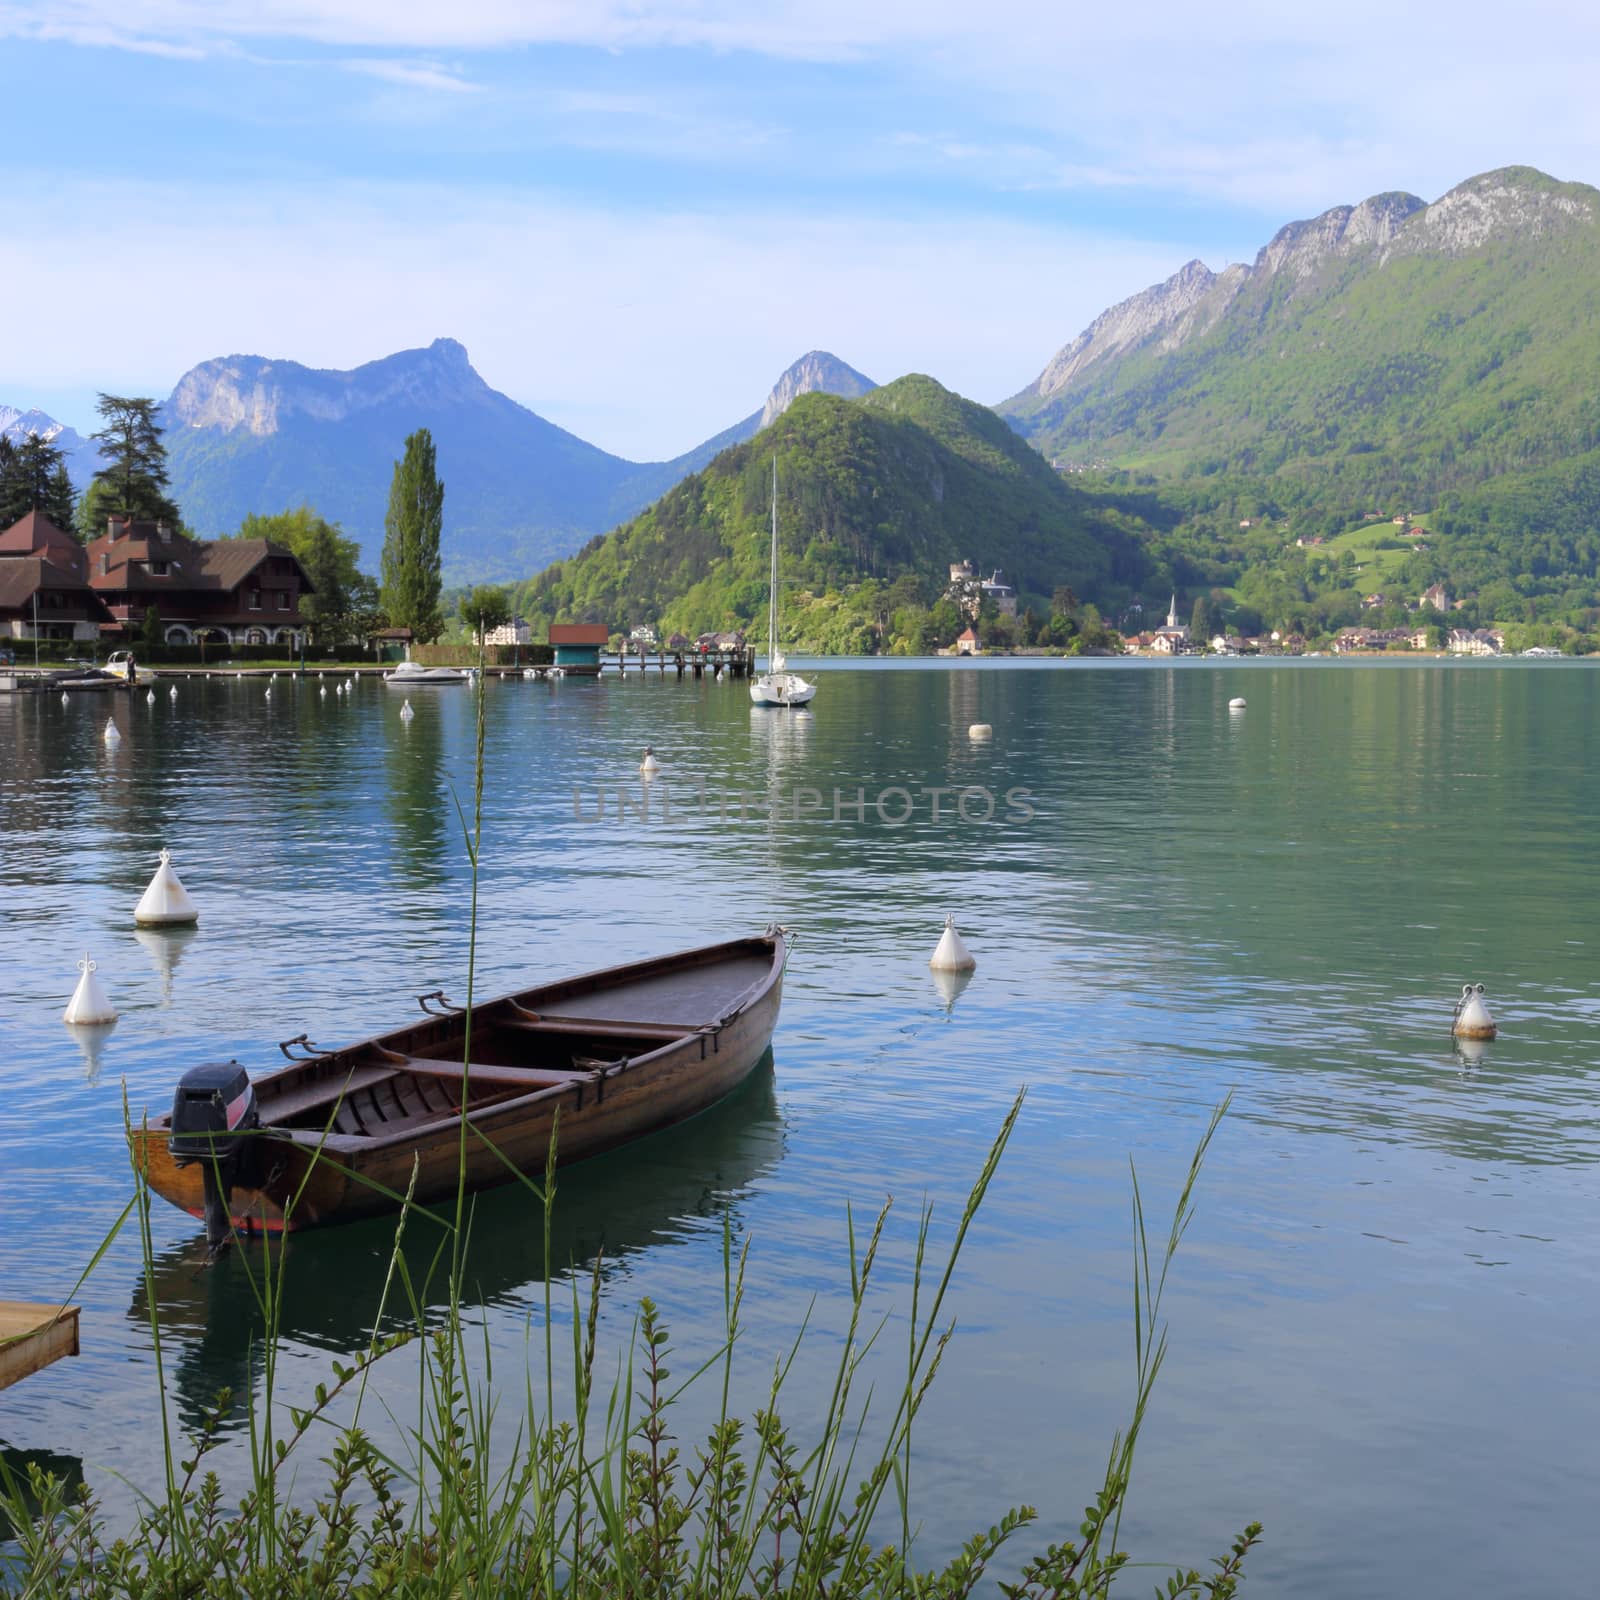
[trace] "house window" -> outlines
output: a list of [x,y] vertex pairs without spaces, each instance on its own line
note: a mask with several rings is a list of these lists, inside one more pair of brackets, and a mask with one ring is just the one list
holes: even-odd
[[279,592],[277,596],[277,609],[281,611],[288,611],[290,608],[290,595],[286,592]]
[[159,577],[164,577],[168,575],[169,565],[166,560],[152,560],[149,564],[149,570],[152,576]]
[[262,610],[262,598],[260,589],[253,589],[249,592],[247,608],[253,610]]

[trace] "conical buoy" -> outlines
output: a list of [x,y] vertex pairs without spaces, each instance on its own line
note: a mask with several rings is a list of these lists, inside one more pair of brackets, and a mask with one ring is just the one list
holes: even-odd
[[178,696],[178,691],[175,684],[169,690],[169,697],[175,700]]
[[147,692],[146,700],[148,704],[154,704],[156,698],[154,690],[152,689]]
[[171,855],[164,847],[159,854],[159,866],[135,910],[135,922],[141,926],[166,926],[192,924],[198,922],[199,912],[170,865]]
[[1230,710],[1241,710],[1246,708],[1247,703],[1244,697],[1234,697],[1228,703]]
[[272,695],[272,690],[270,686],[265,691],[265,698],[270,699]]
[[324,684],[319,687],[319,695],[322,697],[326,697],[327,691],[327,686]]
[[660,770],[661,764],[654,755],[653,747],[647,745],[639,769],[641,773],[654,774]]
[[974,723],[968,729],[969,739],[979,742],[990,740],[993,735],[992,725],[985,723]]
[[70,704],[70,697],[67,691],[63,690],[60,698],[63,705]]
[[935,951],[929,962],[930,967],[937,971],[959,972],[975,970],[976,962],[954,927],[953,914],[947,914],[945,927]]
[[103,732],[104,742],[108,745],[115,745],[120,743],[121,737],[113,718],[108,717]]
[[1459,1038],[1473,1040],[1493,1040],[1497,1034],[1497,1026],[1483,998],[1485,992],[1483,984],[1464,984],[1461,998],[1457,1003],[1452,1033]]
[[413,718],[414,712],[409,700],[406,700],[401,709],[400,716],[403,720],[409,720]]
[[81,975],[63,1016],[63,1022],[78,1025],[102,1025],[117,1021],[117,1013],[96,975],[97,965],[86,953],[78,965]]

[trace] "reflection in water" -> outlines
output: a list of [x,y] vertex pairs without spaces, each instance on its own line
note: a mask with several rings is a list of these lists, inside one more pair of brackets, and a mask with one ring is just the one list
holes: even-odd
[[171,1006],[173,994],[173,976],[188,944],[198,936],[199,929],[191,926],[161,929],[139,928],[134,931],[134,937],[149,956],[152,967],[160,983],[162,1006]]
[[[68,1504],[74,1503],[84,1480],[81,1457],[45,1451],[28,1450],[11,1447],[0,1440],[0,1485],[21,1492],[26,1506],[33,1511],[37,1511],[37,1500],[28,1487],[30,1466],[36,1466],[43,1473],[59,1480],[65,1487]],[[0,1504],[0,1544],[11,1538],[14,1531],[4,1506]]]
[[[382,731],[386,775],[385,803],[391,822],[397,876],[407,889],[442,887],[448,880],[450,861],[460,850],[454,807],[443,779],[443,708],[436,698],[438,692],[421,697],[410,722],[400,720],[400,704],[385,704]],[[392,690],[383,692],[398,701]]]
[[953,971],[940,969],[931,969],[931,976],[943,1002],[947,1014],[953,1011],[956,1002],[972,980],[974,974],[972,970]]
[[83,1060],[85,1080],[92,1085],[98,1082],[105,1048],[116,1025],[114,1022],[93,1025],[65,1024],[66,1029],[78,1045]]
[[[584,1266],[602,1253],[608,1278],[634,1253],[687,1236],[698,1223],[730,1213],[735,1233],[741,1230],[738,1206],[753,1183],[778,1165],[785,1133],[775,1098],[771,1053],[733,1096],[688,1122],[561,1173],[551,1232],[552,1267],[558,1275]],[[224,1386],[241,1398],[261,1376],[260,1319],[250,1274],[262,1271],[263,1250],[236,1246],[208,1267],[203,1241],[191,1237],[157,1255],[151,1278],[140,1280],[128,1316],[147,1324],[149,1283],[155,1285],[164,1341],[175,1347],[174,1388],[186,1421],[192,1425]],[[390,1266],[396,1222],[392,1217],[288,1239],[280,1329],[285,1337],[344,1355],[368,1343]],[[466,1299],[486,1307],[542,1305],[545,1268],[541,1204],[529,1190],[516,1182],[478,1194],[473,1202]],[[402,1241],[409,1274],[425,1315],[443,1307],[449,1294],[437,1261],[442,1231],[423,1217],[411,1218]],[[416,1325],[398,1283],[390,1296],[383,1332]]]

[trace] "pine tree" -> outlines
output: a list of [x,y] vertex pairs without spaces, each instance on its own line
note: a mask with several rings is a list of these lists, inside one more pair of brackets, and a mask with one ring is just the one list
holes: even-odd
[[433,641],[444,628],[438,606],[441,584],[440,544],[444,487],[437,477],[435,447],[429,431],[424,427],[406,438],[403,458],[395,465],[385,522],[386,532],[381,561],[383,608],[394,627],[409,627],[421,642]]
[[96,408],[105,426],[91,437],[101,445],[105,464],[96,477],[93,485],[104,490],[97,500],[102,513],[166,522],[176,526],[180,520],[178,509],[166,493],[169,479],[161,428],[155,419],[157,401],[144,397],[122,397],[100,394]]
[[64,530],[72,526],[74,495],[66,470],[64,452],[36,434],[27,434],[19,445],[0,436],[0,528],[6,527],[36,509]]

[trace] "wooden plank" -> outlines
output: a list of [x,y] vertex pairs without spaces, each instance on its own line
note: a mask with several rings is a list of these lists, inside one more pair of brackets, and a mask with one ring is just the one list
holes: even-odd
[[[554,1069],[523,1068],[474,1063],[471,1068],[472,1084],[488,1087],[540,1087],[576,1081],[589,1081],[593,1073]],[[458,1081],[465,1077],[462,1063],[411,1057],[401,1071]]]
[[536,1020],[519,1017],[498,1017],[493,1020],[492,1027],[556,1035],[592,1036],[598,1039],[609,1037],[673,1042],[691,1036],[693,1028],[677,1024],[660,1024],[559,1015],[544,1013]]
[[79,1354],[79,1308],[75,1306],[57,1307],[0,1301],[0,1390],[64,1357]]

